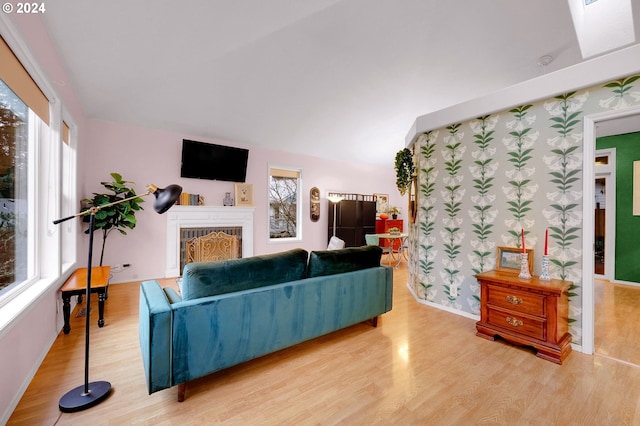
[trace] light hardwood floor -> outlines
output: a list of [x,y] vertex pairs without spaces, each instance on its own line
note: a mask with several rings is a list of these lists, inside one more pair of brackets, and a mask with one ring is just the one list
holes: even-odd
[[616,284],[608,281],[595,280],[595,334],[594,347],[596,354],[609,357],[640,366],[640,287],[631,285]]
[[221,423],[243,425],[358,425],[387,424],[470,425],[474,424],[535,425],[609,425],[640,424],[640,369],[611,359],[573,352],[562,366],[535,357],[530,350],[475,337],[475,321],[417,303],[406,288],[407,273],[404,264],[394,271],[394,309],[381,317],[378,328],[363,323],[217,373],[188,384],[185,402],[177,403],[177,388],[147,395],[139,350],[137,329],[138,283],[111,285],[106,306],[106,326],[100,330],[95,323],[96,308],[92,316],[90,380],[108,380],[114,386],[111,396],[99,405],[83,412],[61,414],[58,409],[58,400],[67,391],[82,384],[84,344],[83,319],[73,318],[71,334],[59,336],[9,421],[9,425],[68,425],[72,424],[113,425],[193,425]]

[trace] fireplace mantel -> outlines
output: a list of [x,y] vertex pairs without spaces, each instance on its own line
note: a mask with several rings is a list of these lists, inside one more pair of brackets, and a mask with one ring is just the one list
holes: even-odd
[[181,228],[219,227],[235,226],[242,227],[242,257],[248,257],[253,255],[253,233],[254,207],[208,206],[173,206],[167,213],[167,225],[166,268],[165,277],[176,277],[181,275],[180,266],[180,232]]

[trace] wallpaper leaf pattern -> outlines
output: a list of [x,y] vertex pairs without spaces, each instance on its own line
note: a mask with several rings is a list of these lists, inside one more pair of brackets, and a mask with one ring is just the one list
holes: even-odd
[[449,134],[445,139],[445,149],[441,152],[445,160],[444,167],[447,174],[443,179],[445,187],[441,195],[444,200],[443,209],[447,216],[442,219],[444,227],[440,234],[444,242],[443,247],[446,255],[441,272],[441,276],[445,283],[444,290],[447,297],[445,303],[459,309],[460,305],[456,302],[459,296],[459,286],[464,277],[459,275],[462,263],[459,259],[465,234],[461,227],[463,220],[459,214],[462,208],[462,199],[466,191],[461,184],[465,177],[460,173],[462,166],[462,154],[466,151],[466,147],[460,142],[465,135],[460,131],[460,123],[447,127]]
[[426,132],[415,141],[419,147],[419,215],[409,239],[417,239],[417,256],[410,255],[410,284],[419,299],[448,310],[477,315],[479,306],[479,288],[474,274],[495,268],[496,245],[521,246],[520,232],[524,227],[527,247],[534,248],[534,275],[539,275],[544,231],[549,229],[549,248],[552,277],[572,281],[569,304],[570,330],[574,342],[581,345],[582,337],[582,254],[583,224],[583,140],[582,129],[583,117],[588,114],[640,105],[640,74],[614,81],[586,90],[566,93],[543,101],[525,105]]
[[420,221],[421,243],[421,252],[425,254],[420,258],[420,267],[422,271],[422,278],[420,281],[423,297],[427,300],[434,301],[435,295],[433,288],[434,277],[431,275],[434,267],[434,258],[437,254],[434,247],[435,238],[432,234],[435,227],[435,221],[437,216],[437,212],[434,207],[435,202],[433,195],[435,188],[435,182],[439,172],[435,169],[436,162],[435,155],[435,138],[438,132],[429,132],[424,134],[424,142],[420,150],[423,166],[420,170],[421,183],[420,184],[420,192],[422,204],[421,208],[423,220]]
[[[581,125],[582,120],[575,118],[581,115],[580,109],[588,95],[576,96],[576,92],[571,92],[557,97],[552,101],[546,103],[545,107],[551,116],[550,120],[555,123],[551,127],[557,130],[558,136],[548,140],[552,156],[545,156],[545,161],[550,169],[550,182],[554,184],[557,191],[549,194],[547,198],[551,201],[550,208],[545,215],[550,224],[550,240],[554,242],[551,246],[552,254],[555,245],[563,252],[567,251],[575,240],[579,238],[581,218],[571,213],[581,206],[582,195],[580,191],[582,158],[577,142],[581,141],[582,134],[578,132],[580,139],[571,136],[575,129]],[[577,263],[570,260],[559,258],[552,258],[551,262],[559,268],[558,273],[561,279],[568,279],[568,269]]]
[[640,91],[632,91],[633,87],[632,83],[640,79],[640,75],[636,75],[609,83],[603,86],[606,88],[613,88],[611,97],[604,99],[600,102],[600,107],[607,109],[619,109],[631,106],[635,103],[640,102]]
[[[521,248],[522,244],[521,233],[524,229],[525,237],[529,239],[530,229],[534,224],[534,220],[525,220],[532,208],[533,198],[538,188],[531,177],[534,175],[536,169],[532,167],[527,167],[533,156],[533,146],[539,135],[531,126],[536,120],[535,116],[530,115],[531,105],[524,105],[509,111],[514,119],[506,123],[508,135],[503,141],[507,149],[508,162],[514,169],[508,169],[505,174],[508,180],[508,186],[503,186],[503,191],[507,197],[507,210],[513,218],[505,220],[508,229],[507,233],[503,238],[504,243],[509,246]],[[530,241],[530,245],[536,241]]]
[[[496,148],[492,143],[494,141],[495,127],[498,121],[498,116],[484,116],[470,123],[473,133],[473,140],[477,149],[472,152],[473,164],[468,168],[473,179],[473,187],[476,193],[470,197],[473,205],[468,212],[472,222],[475,239],[471,240],[472,251],[469,256],[473,273],[475,274],[493,269],[495,265],[495,244],[490,238],[493,232],[494,223],[498,212],[494,205],[497,196],[492,192],[494,185],[495,176],[499,163],[495,160]],[[480,307],[479,284],[471,284],[472,295],[468,303],[472,313],[479,313]]]
[[[581,280],[580,260],[582,253],[580,246],[580,234],[582,230],[582,182],[581,178],[583,157],[579,149],[582,141],[582,134],[579,130],[582,123],[582,108],[588,97],[587,93],[579,95],[575,92],[570,92],[545,103],[544,107],[551,116],[552,127],[558,134],[547,141],[551,155],[545,156],[544,160],[550,170],[549,174],[552,178],[548,181],[555,186],[555,191],[548,193],[549,207],[544,209],[543,213],[549,224],[550,262],[555,268],[551,273],[561,279],[574,281],[568,293],[570,301],[576,295],[575,291],[578,287]],[[578,314],[582,311],[576,307],[570,314],[569,323],[575,322],[574,312]]]

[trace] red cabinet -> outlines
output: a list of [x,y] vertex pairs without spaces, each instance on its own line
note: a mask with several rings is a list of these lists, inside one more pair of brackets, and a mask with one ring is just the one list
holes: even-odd
[[[399,232],[404,232],[403,225],[403,220],[399,219],[377,219],[376,222],[376,234],[388,233],[390,228],[398,228]],[[394,248],[393,246],[394,251],[398,251],[402,242],[401,239],[394,239],[393,242]],[[380,246],[384,247],[388,247],[390,243],[390,240],[381,238],[380,241]]]

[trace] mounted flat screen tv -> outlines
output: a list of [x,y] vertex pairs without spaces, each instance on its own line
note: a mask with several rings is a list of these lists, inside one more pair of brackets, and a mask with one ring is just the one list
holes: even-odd
[[219,145],[183,139],[182,152],[181,177],[205,179],[236,182],[245,182],[248,157],[248,150],[240,148]]

